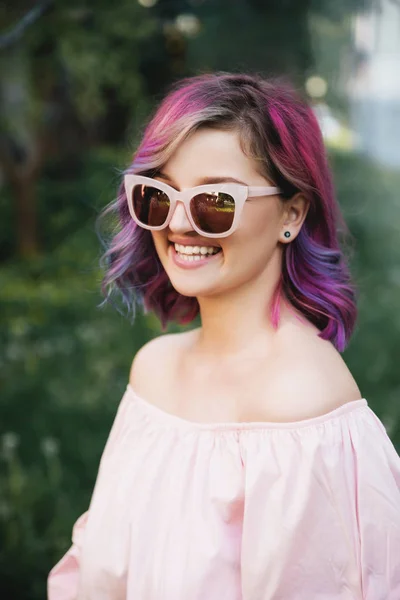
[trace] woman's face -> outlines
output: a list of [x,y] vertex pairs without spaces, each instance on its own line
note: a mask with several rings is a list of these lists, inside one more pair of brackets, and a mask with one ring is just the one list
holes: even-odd
[[[220,295],[247,285],[271,272],[271,264],[274,264],[275,275],[280,275],[282,243],[288,242],[283,233],[288,229],[291,233],[290,241],[295,237],[305,216],[304,203],[301,197],[283,205],[280,196],[251,197],[245,202],[238,228],[230,236],[223,238],[207,238],[193,230],[182,203],[178,202],[168,228],[158,231],[153,231],[152,235],[159,258],[174,288],[182,295],[199,298]],[[204,128],[196,131],[183,141],[161,170],[157,178],[178,190],[201,185],[205,178],[214,177],[222,182],[229,177],[248,186],[269,186],[273,184],[257,172],[255,162],[244,154],[240,146],[239,135],[236,131],[225,131]],[[219,253],[204,260],[185,262],[185,266],[179,266],[174,259],[172,246],[176,242],[183,246],[216,247],[220,249]]]

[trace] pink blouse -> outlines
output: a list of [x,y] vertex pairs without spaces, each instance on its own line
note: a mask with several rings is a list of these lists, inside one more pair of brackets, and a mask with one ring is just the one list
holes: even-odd
[[319,417],[288,423],[195,423],[170,414],[139,397],[128,383],[102,456],[89,510],[78,519],[73,528],[72,545],[48,576],[48,600],[400,600],[400,459],[381,422],[364,399],[355,400]]

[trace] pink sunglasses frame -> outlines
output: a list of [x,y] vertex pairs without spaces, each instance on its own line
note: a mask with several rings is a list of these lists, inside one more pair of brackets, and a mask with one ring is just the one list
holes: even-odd
[[[278,187],[264,186],[247,186],[234,183],[224,183],[208,184],[185,189],[180,191],[165,183],[149,177],[133,174],[125,174],[124,179],[124,185],[130,214],[133,220],[141,227],[145,229],[154,231],[164,229],[169,225],[175,210],[178,200],[184,204],[187,217],[193,229],[199,234],[205,237],[214,238],[220,238],[229,236],[237,229],[244,204],[249,197],[256,197],[278,195],[282,192]],[[196,194],[215,192],[227,193],[232,196],[235,202],[235,208],[234,217],[231,228],[227,232],[221,233],[208,233],[201,230],[195,223],[190,212],[190,201]],[[133,210],[132,193],[135,185],[142,185],[150,185],[166,193],[170,199],[170,209],[166,220],[164,224],[160,226],[150,226],[143,223],[137,218]]]

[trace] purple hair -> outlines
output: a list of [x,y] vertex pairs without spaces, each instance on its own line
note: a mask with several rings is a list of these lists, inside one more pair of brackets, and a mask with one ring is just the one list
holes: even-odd
[[[320,330],[319,336],[332,342],[341,353],[345,349],[353,331],[357,317],[356,290],[351,280],[347,262],[339,243],[350,235],[335,197],[331,175],[319,126],[311,108],[289,84],[276,80],[267,80],[257,74],[236,74],[219,72],[186,78],[176,83],[161,103],[146,128],[141,142],[127,171],[153,177],[166,162],[180,143],[192,132],[202,127],[239,131],[243,151],[258,162],[260,173],[281,189],[283,203],[299,191],[309,200],[310,204],[306,218],[298,235],[291,243],[284,245],[281,276],[274,293],[270,311],[271,322],[276,328],[279,323],[281,297],[285,298]],[[104,210],[100,217],[116,212],[118,219],[117,228],[101,260],[101,266],[107,270],[100,286],[107,302],[115,291],[119,292],[125,305],[134,318],[137,304],[159,316],[163,330],[170,320],[183,324],[189,323],[200,313],[197,298],[183,296],[173,288],[156,252],[150,231],[138,227],[130,216],[122,182],[117,199]]]

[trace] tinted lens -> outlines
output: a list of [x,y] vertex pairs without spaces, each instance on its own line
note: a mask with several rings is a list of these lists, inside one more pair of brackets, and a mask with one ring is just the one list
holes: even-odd
[[145,225],[154,226],[160,226],[164,224],[168,215],[170,207],[170,199],[166,193],[154,187],[140,184],[142,185],[135,185],[132,193],[133,209],[138,220]]
[[233,197],[228,194],[220,192],[214,193],[203,193],[193,197],[190,204],[192,217],[199,228],[206,233],[213,233],[217,234],[227,232],[231,227],[234,219],[235,207],[235,202]]

